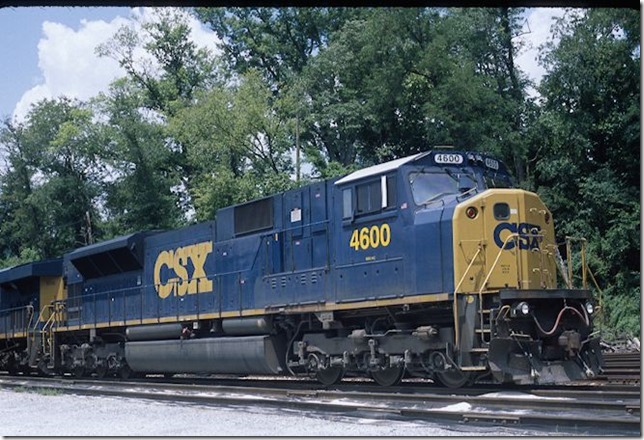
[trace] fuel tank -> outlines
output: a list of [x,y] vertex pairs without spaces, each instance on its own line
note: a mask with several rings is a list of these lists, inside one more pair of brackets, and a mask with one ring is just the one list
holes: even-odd
[[269,336],[254,336],[210,338],[186,340],[143,341],[127,342],[125,346],[125,356],[128,364],[133,371],[151,373],[220,373],[243,374],[280,374],[283,370],[284,349],[285,345],[280,339]]

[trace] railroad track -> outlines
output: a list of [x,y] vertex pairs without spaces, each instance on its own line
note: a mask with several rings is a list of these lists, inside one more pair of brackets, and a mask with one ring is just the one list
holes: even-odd
[[600,378],[612,382],[639,382],[641,378],[641,353],[615,353],[607,352],[603,353],[604,363],[603,372]]
[[503,391],[511,391],[527,393],[543,396],[578,398],[592,397],[606,400],[628,398],[639,398],[641,393],[638,387],[631,383],[615,383],[599,380],[574,382],[567,386],[537,386],[486,384],[479,383],[475,386],[459,389],[451,389],[440,386],[427,379],[404,379],[398,386],[385,388],[366,378],[345,378],[341,383],[327,387],[321,385],[314,379],[266,376],[231,377],[230,375],[211,375],[207,376],[189,375],[177,375],[171,378],[149,375],[144,380],[148,382],[181,384],[188,385],[212,385],[236,387],[281,388],[309,390],[314,389],[324,390],[331,389],[344,392],[367,392],[378,393],[384,391],[406,395],[439,394],[473,396]]
[[514,390],[491,389],[448,390],[413,387],[397,387],[394,391],[381,388],[375,391],[349,384],[330,389],[305,381],[292,381],[290,386],[266,380],[263,387],[252,383],[232,385],[194,383],[170,383],[153,380],[123,382],[112,380],[82,380],[67,378],[42,378],[27,376],[13,377],[0,375],[0,387],[7,388],[36,389],[52,388],[65,393],[80,395],[103,395],[160,400],[214,406],[220,405],[237,406],[257,405],[360,416],[376,414],[380,417],[385,417],[478,424],[520,425],[524,427],[548,427],[548,432],[587,434],[597,434],[599,429],[606,435],[640,435],[640,397],[638,388],[625,386],[620,390],[603,390],[601,386],[585,388],[578,386]]
[[[369,392],[378,393],[384,390],[390,393],[397,393],[410,395],[417,394],[421,395],[425,393],[473,396],[502,391],[514,391],[528,393],[543,396],[558,396],[583,399],[588,396],[593,396],[597,398],[615,399],[639,397],[641,391],[632,383],[611,382],[600,378],[593,380],[577,381],[563,387],[552,385],[539,386],[481,383],[463,389],[451,389],[434,384],[430,379],[406,378],[397,386],[385,388],[376,384],[370,379],[362,377],[352,377],[343,379],[341,383],[330,386],[323,386],[317,380],[304,377],[277,376],[237,376],[226,374],[197,375],[193,374],[178,374],[171,377],[151,374],[143,378],[132,378],[131,382],[139,382],[165,384],[169,383],[180,385],[259,388],[296,389],[308,390],[312,389],[323,390],[331,389],[344,392]],[[104,381],[119,381],[122,379],[110,378],[105,378]],[[38,376],[28,376],[17,376],[18,377],[40,378]],[[9,376],[0,372],[0,378]]]

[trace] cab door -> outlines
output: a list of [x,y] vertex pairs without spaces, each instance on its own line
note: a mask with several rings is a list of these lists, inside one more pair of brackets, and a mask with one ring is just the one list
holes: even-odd
[[398,212],[396,174],[373,176],[343,185],[340,189],[340,197],[336,204],[342,216],[341,225],[337,234],[335,272],[336,302],[356,300],[391,298],[404,294],[404,261],[402,252],[404,238]]

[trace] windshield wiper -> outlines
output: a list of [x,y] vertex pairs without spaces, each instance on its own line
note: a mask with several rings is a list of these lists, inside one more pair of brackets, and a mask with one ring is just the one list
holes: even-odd
[[453,180],[458,181],[458,176],[456,176],[455,177],[454,172],[452,169],[445,167],[447,168],[443,168],[443,171],[453,179]]
[[421,204],[421,205],[426,206],[439,199],[440,199],[445,196],[456,194],[452,192],[442,192],[437,194],[430,197],[422,203]]

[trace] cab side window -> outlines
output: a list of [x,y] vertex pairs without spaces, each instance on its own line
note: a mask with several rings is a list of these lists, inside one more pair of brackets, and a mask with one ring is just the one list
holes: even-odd
[[379,181],[376,181],[358,185],[356,186],[356,214],[361,215],[379,211],[381,208],[381,200],[382,196],[381,191],[381,186]]
[[353,198],[352,196],[353,192],[352,188],[347,188],[343,190],[343,219],[350,219],[353,214]]
[[379,178],[355,185],[353,188],[348,188],[343,191],[343,218],[351,218],[352,214],[358,217],[366,215],[378,213],[395,208],[397,204],[396,187],[396,178],[394,174],[387,176],[380,176]]

